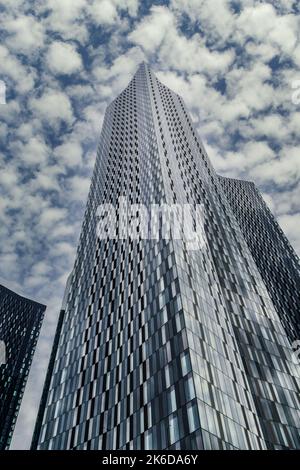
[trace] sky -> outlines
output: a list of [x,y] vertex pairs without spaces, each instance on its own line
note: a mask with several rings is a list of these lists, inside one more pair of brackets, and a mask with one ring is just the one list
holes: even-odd
[[129,82],[141,61],[146,60],[162,82],[182,96],[192,116],[212,163],[220,174],[254,181],[296,250],[300,255],[300,156],[300,47],[299,2],[291,0],[172,0],[168,1],[110,0],[0,0],[0,79],[6,84],[6,104],[0,104],[0,282],[19,293],[46,304],[47,311],[22,404],[11,449],[25,449],[29,447],[53,337],[67,276],[72,269],[105,108]]

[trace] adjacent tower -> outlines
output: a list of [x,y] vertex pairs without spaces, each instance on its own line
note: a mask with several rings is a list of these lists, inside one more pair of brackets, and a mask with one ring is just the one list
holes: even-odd
[[221,184],[257,266],[266,286],[279,317],[291,342],[300,340],[300,268],[299,259],[291,245],[253,182],[239,180],[230,178],[220,177]]
[[[153,72],[143,62],[127,87],[108,107],[104,121],[75,263],[70,282],[64,316],[56,339],[48,390],[40,411],[32,448],[45,449],[273,449],[300,448],[299,433],[299,366],[293,363],[292,349],[259,271],[223,190],[181,98],[157,80]],[[99,204],[111,204],[118,209],[119,196],[126,197],[130,204],[143,204],[148,208],[153,204],[203,204],[205,243],[200,249],[189,250],[184,239],[130,239],[98,239],[96,231],[96,211]]]
[[2,347],[2,351],[0,369],[0,450],[4,450],[9,448],[25,387],[43,318],[46,306],[20,296],[0,284],[0,338]]

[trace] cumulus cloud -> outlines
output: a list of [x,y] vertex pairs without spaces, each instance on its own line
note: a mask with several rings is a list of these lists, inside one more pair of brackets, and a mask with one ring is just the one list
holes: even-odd
[[47,122],[51,125],[57,126],[59,122],[64,121],[70,124],[74,119],[71,101],[67,95],[61,91],[55,90],[50,89],[45,91],[41,97],[37,98],[29,98],[29,107],[33,113],[34,117],[38,117],[43,120]]
[[[60,186],[58,181],[57,180],[55,175],[51,174],[50,168],[46,166],[46,170],[49,174],[39,171],[32,181],[30,186],[33,191],[60,191]],[[55,169],[56,171],[56,167],[54,167]]]
[[51,207],[46,209],[41,213],[39,222],[41,226],[42,227],[47,229],[57,222],[62,220],[66,220],[67,214],[65,209]]
[[24,93],[28,92],[33,88],[34,84],[35,74],[32,69],[28,68],[27,65],[23,65],[20,60],[16,58],[14,54],[5,46],[0,44],[0,71],[1,77],[5,82],[6,76],[9,80],[7,88],[9,93],[10,89],[18,88],[17,89],[20,93]]
[[40,135],[39,137],[31,137],[28,142],[25,143],[25,145],[20,143],[15,143],[14,148],[15,146],[15,151],[19,150],[19,158],[23,161],[25,165],[40,165],[46,163],[49,155],[49,149],[44,140]]
[[63,2],[59,0],[41,0],[37,6],[38,14],[45,15],[44,24],[47,29],[60,35],[64,40],[73,39],[77,39],[78,41],[85,42],[88,37],[88,32],[86,26],[83,21],[84,19],[84,13],[86,5],[86,0],[64,0]]
[[300,246],[299,234],[300,218],[300,213],[288,214],[279,217],[279,223],[293,245],[294,247],[297,251],[299,254]]
[[134,31],[130,32],[129,39],[133,42],[138,44],[142,46],[146,52],[154,52],[161,44],[165,37],[168,37],[169,28],[174,28],[174,18],[170,10],[165,7],[158,6],[156,7],[152,7],[151,15],[142,20],[137,26]]
[[204,29],[206,37],[211,38],[218,42],[223,42],[230,37],[235,25],[235,16],[231,8],[231,2],[228,0],[211,0],[208,2],[204,0],[172,0],[171,5],[177,15],[180,17],[183,12],[187,15],[194,24],[199,25]]
[[44,29],[41,23],[32,15],[24,15],[16,17],[4,18],[5,22],[5,28],[8,33],[8,36],[6,40],[6,43],[9,48],[17,52],[29,53],[33,53],[43,46],[45,37],[44,33]]
[[157,6],[151,8],[151,13],[130,33],[129,38],[133,43],[142,47],[146,53],[156,54],[159,61],[164,64],[164,68],[173,68],[187,72],[202,71],[210,74],[222,71],[225,72],[234,59],[234,52],[231,48],[223,52],[208,49],[205,44],[205,41],[196,33],[188,39],[179,31],[175,15],[167,7]]
[[90,7],[89,12],[91,14],[95,21],[100,23],[101,24],[105,24],[112,25],[117,20],[118,16],[116,5],[112,2],[108,0],[103,0],[99,2],[93,2]]
[[286,185],[298,183],[300,176],[300,160],[299,158],[300,146],[287,146],[282,149],[278,157],[269,164],[267,160],[263,161],[261,164],[251,171],[251,176],[256,180],[260,182],[274,182],[280,185]]
[[15,167],[6,165],[1,163],[0,167],[1,171],[0,176],[0,186],[5,189],[14,186],[18,184],[19,176],[18,172]]
[[54,153],[58,160],[68,166],[73,166],[80,165],[82,162],[82,149],[80,143],[72,141],[68,141],[55,148]]
[[[216,170],[220,172],[225,173],[229,176],[238,176],[246,173],[246,175],[252,174],[256,171],[260,172],[259,168],[261,164],[266,164],[267,168],[271,167],[270,161],[275,159],[275,155],[273,151],[266,142],[248,142],[240,147],[238,151],[234,152],[233,151],[225,152],[222,157],[220,153],[216,152],[210,147],[210,154],[212,154],[212,159],[214,163]],[[272,167],[274,162],[272,161]]]
[[270,4],[260,3],[244,9],[241,13],[237,20],[237,26],[241,37],[251,38],[260,41],[264,41],[276,45],[283,53],[291,53],[297,42],[297,35],[298,21],[295,15],[278,15],[274,7]]
[[138,0],[92,0],[87,7],[87,12],[92,18],[95,23],[103,25],[113,25],[120,20],[119,12],[123,10],[128,11],[130,16],[135,17],[137,13],[138,7]]
[[50,46],[47,53],[46,58],[46,62],[50,70],[55,74],[70,74],[76,72],[82,68],[82,62],[80,54],[77,51],[74,45],[58,41],[54,41]]
[[80,201],[84,201],[87,199],[88,191],[90,187],[90,182],[91,184],[90,178],[86,177],[86,178],[75,176],[70,179],[69,184],[70,190],[72,193],[72,200],[77,199]]

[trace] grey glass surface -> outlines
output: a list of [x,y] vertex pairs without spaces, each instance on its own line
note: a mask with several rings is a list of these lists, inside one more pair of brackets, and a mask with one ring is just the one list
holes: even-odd
[[[292,348],[255,262],[225,194],[221,183],[210,162],[181,97],[159,82],[146,64],[142,64],[124,91],[107,107],[77,253],[45,408],[39,431],[38,449],[272,449],[299,448],[299,367],[292,361]],[[189,251],[182,240],[97,240],[95,210],[100,203],[116,204],[119,196],[127,196],[131,203],[143,203],[148,207],[154,203],[203,204],[205,208],[205,231],[207,242],[203,250]]]

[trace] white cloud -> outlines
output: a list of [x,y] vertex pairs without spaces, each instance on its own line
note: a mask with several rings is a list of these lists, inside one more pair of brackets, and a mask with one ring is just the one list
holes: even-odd
[[95,95],[95,91],[92,85],[72,85],[67,88],[66,93],[67,91],[68,96],[82,100],[83,99],[92,99]]
[[92,16],[95,21],[101,24],[106,24],[110,25],[114,24],[117,20],[118,19],[118,15],[116,5],[111,1],[107,0],[103,0],[99,2],[92,2],[92,4],[89,10],[89,12]]
[[151,8],[151,14],[138,24],[136,28],[130,33],[129,38],[133,43],[138,44],[143,47],[146,52],[154,52],[161,44],[163,40],[168,34],[170,30],[174,28],[174,18],[170,10],[165,7],[159,6],[155,6]]
[[74,118],[71,101],[66,94],[58,90],[50,90],[52,89],[45,91],[43,95],[39,98],[31,98],[29,101],[29,106],[33,113],[34,117],[39,117],[44,120],[55,126],[61,121],[65,121],[71,124]]
[[56,224],[55,228],[51,231],[51,239],[57,238],[61,239],[65,237],[70,237],[73,233],[74,235],[74,226],[72,225],[66,225],[62,223],[60,226],[60,224]]
[[16,17],[4,18],[5,23],[4,24],[5,30],[10,34],[6,40],[6,44],[17,53],[21,52],[28,53],[36,53],[38,49],[42,47],[44,43],[44,29],[40,21],[37,20],[34,16],[30,15],[24,15]]
[[180,16],[183,12],[188,15],[192,22],[199,24],[201,28],[205,31],[205,36],[215,38],[213,39],[225,41],[230,36],[234,27],[235,15],[231,9],[230,0],[211,0],[208,2],[205,0],[171,0],[171,8]]
[[69,243],[65,242],[57,242],[52,245],[50,250],[51,254],[51,256],[56,257],[64,256],[66,258],[70,260],[70,261],[74,259],[76,248],[75,246]]
[[44,275],[48,274],[51,270],[52,269],[51,266],[44,261],[39,261],[33,265],[32,272],[33,275]]
[[296,45],[298,46],[294,49],[292,56],[293,59],[295,63],[299,68],[300,66],[300,45]]
[[105,99],[107,104],[125,87],[127,86],[132,76],[135,72],[139,63],[145,59],[145,56],[139,47],[133,47],[124,54],[115,58],[112,65],[108,66],[102,62],[100,67],[95,59],[93,70],[93,77],[95,81],[95,86],[98,94]]
[[39,14],[47,15],[44,20],[45,27],[52,32],[58,33],[66,40],[73,39],[84,43],[88,37],[88,32],[86,26],[83,21],[85,17],[85,9],[87,4],[86,0],[41,0],[37,7]]
[[295,5],[295,1],[293,0],[268,0],[271,1],[276,8],[278,8],[279,11],[284,13],[291,12],[291,13],[295,11],[294,7]]
[[[260,164],[266,165],[268,168],[274,164],[275,155],[273,151],[266,142],[248,142],[240,147],[239,151],[233,152],[234,151],[225,152],[222,156],[214,150],[214,164],[217,170],[217,171],[224,172],[228,175],[238,176],[247,170],[247,175],[252,175],[261,167]],[[270,165],[270,161],[272,161],[272,165]]]
[[[34,179],[31,184],[31,189],[36,191],[45,190],[53,190],[60,191],[60,186],[55,176],[54,176],[50,174],[39,172]],[[47,168],[43,171],[49,171],[49,167],[45,167]]]
[[5,122],[1,122],[0,125],[0,137],[3,143],[4,141],[5,143],[6,136],[7,138],[8,130],[8,126]]
[[10,87],[15,89],[15,86],[20,93],[25,93],[29,91],[33,88],[34,84],[35,74],[32,70],[22,65],[22,64],[14,55],[10,53],[9,49],[3,45],[0,45],[0,75],[2,79],[6,82],[5,77],[7,76],[16,83],[6,83],[7,91],[8,92]]
[[250,41],[246,43],[245,47],[245,51],[250,55],[254,57],[254,58],[263,62],[267,62],[271,60],[272,58],[278,54],[278,48],[275,46],[271,44],[267,43],[258,43],[251,41]]
[[249,110],[256,110],[254,111],[262,110],[268,107],[273,103],[274,97],[274,88],[267,82],[271,77],[271,68],[263,64],[257,63],[250,68],[245,69],[244,67],[234,68],[226,75],[227,91],[228,97],[233,98],[247,106]]
[[76,199],[82,201],[86,201],[91,182],[90,178],[86,177],[75,176],[69,179],[69,185],[71,192],[72,196],[72,199]]
[[43,138],[40,136],[38,137],[31,137],[28,142],[24,146],[20,143],[15,144],[19,151],[19,158],[23,161],[25,165],[41,165],[46,163],[49,155],[50,151]]
[[299,157],[300,151],[300,147],[291,146],[287,146],[282,148],[279,155],[280,156],[273,160],[271,165],[267,160],[260,165],[252,169],[250,173],[252,177],[257,181],[270,181],[279,185],[283,185],[295,183],[300,177],[300,161]]
[[300,133],[300,112],[296,112],[298,111],[295,112],[290,114],[288,122],[288,130],[296,135],[299,135]]
[[300,212],[300,201],[299,197],[300,185],[300,181],[291,189],[287,189],[284,191],[277,192],[273,190],[270,196],[274,202],[273,206],[274,208],[274,212],[275,216],[280,216],[289,213],[289,212],[294,213]]
[[82,164],[82,149],[80,143],[75,141],[68,141],[55,148],[54,153],[59,163],[61,163],[67,166],[71,167]]
[[266,193],[262,193],[262,196],[269,209],[274,213],[275,209],[275,204],[273,199],[270,195]]
[[49,208],[47,208],[43,210],[40,216],[40,220],[39,223],[41,227],[42,228],[47,230],[51,227],[56,223],[62,220],[66,220],[67,214],[66,210],[61,208],[53,207]]
[[300,211],[299,213],[293,214],[287,214],[280,217],[279,218],[279,223],[282,228],[290,241],[298,252],[300,251],[300,237],[299,233],[300,219]]
[[92,0],[87,7],[87,12],[91,17],[96,24],[107,26],[116,25],[120,26],[120,20],[119,11],[127,11],[129,15],[135,17],[137,13],[138,7],[138,0]]
[[264,115],[259,118],[253,119],[249,121],[241,128],[243,135],[249,138],[268,137],[276,140],[287,139],[290,130],[291,130],[290,126],[287,126],[286,119],[284,119],[278,114],[267,114],[269,115]]
[[18,171],[13,167],[5,164],[1,164],[3,165],[0,165],[0,187],[4,188],[4,189],[12,187],[18,184]]
[[156,54],[161,64],[167,69],[171,67],[178,70],[189,72],[201,71],[210,74],[215,74],[221,71],[224,73],[234,60],[234,52],[232,49],[222,52],[211,50],[206,47],[205,42],[197,33],[188,39],[184,35],[179,32],[176,19],[174,15],[168,8],[160,6],[155,6],[151,8],[151,13],[141,22],[137,26],[129,35],[129,39],[134,43],[142,47],[147,54]]
[[74,45],[62,42],[56,41],[50,45],[46,57],[46,62],[51,71],[55,74],[71,74],[78,71],[82,68],[82,62],[80,54],[77,51]]
[[259,3],[243,9],[237,21],[237,25],[240,37],[244,38],[246,36],[254,39],[257,41],[264,41],[268,43],[274,44],[280,48],[285,53],[291,53],[297,42],[297,18],[293,15],[286,15],[282,16],[278,15],[274,7],[270,4],[263,3]]

